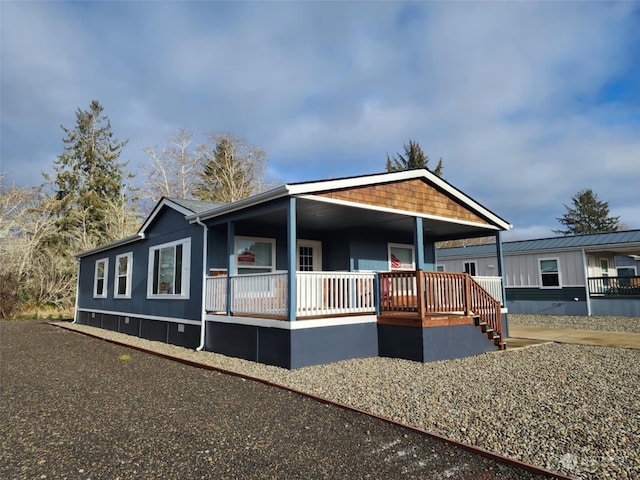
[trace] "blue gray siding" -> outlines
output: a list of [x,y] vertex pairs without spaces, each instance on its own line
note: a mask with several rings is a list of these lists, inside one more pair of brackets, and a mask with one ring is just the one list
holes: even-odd
[[[202,273],[202,249],[203,227],[196,225],[189,225],[181,214],[167,208],[146,231],[146,238],[85,257],[80,258],[78,304],[79,309],[107,312],[113,312],[175,318],[200,321],[201,315]],[[149,248],[158,245],[178,240],[189,237],[191,241],[190,253],[191,261],[190,269],[191,273],[189,299],[147,299],[148,266]],[[133,255],[131,299],[114,298],[114,285],[116,262],[116,256],[130,251]],[[108,258],[107,298],[93,298],[94,278],[96,260]]]

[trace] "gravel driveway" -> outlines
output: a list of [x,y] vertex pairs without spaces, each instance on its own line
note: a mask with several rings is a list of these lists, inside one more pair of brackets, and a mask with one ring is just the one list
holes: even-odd
[[[270,381],[348,405],[475,446],[581,479],[622,478],[640,478],[640,350],[577,345],[547,344],[480,355],[464,359],[424,364],[397,359],[371,358],[340,362],[290,371],[211,353],[195,351],[85,326],[66,324],[71,327],[153,350]],[[515,316],[514,320],[542,326],[551,321],[560,328],[569,328],[573,325],[589,325],[590,329],[635,330],[640,319],[625,317],[577,318],[573,317]]]
[[[503,479],[527,479],[538,478],[403,428],[266,385],[196,368],[36,322],[0,322],[0,479],[96,479],[297,478],[394,479],[398,478]],[[330,379],[337,383],[352,381],[345,377]]]

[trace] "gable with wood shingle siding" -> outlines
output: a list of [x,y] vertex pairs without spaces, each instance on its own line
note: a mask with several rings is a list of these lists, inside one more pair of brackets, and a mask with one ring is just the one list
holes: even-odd
[[483,224],[490,225],[485,219],[472,212],[439,190],[419,179],[414,179],[406,181],[350,188],[315,194],[316,196],[392,209],[415,212],[424,214]]

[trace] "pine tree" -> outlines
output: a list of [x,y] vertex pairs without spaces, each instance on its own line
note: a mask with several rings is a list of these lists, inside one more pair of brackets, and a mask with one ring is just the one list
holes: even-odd
[[[386,170],[388,172],[392,172],[423,168],[428,169],[429,157],[425,155],[418,143],[409,139],[409,143],[403,145],[404,149],[404,155],[398,152],[396,156],[389,156],[387,153]],[[432,172],[441,178],[443,169],[442,159],[440,159],[436,167]]]
[[[109,211],[115,204],[126,210],[129,199],[126,181],[133,176],[125,171],[126,163],[119,160],[121,150],[128,142],[114,139],[110,122],[107,116],[101,115],[104,109],[95,99],[86,111],[78,109],[76,113],[76,125],[72,130],[61,126],[66,135],[63,141],[65,145],[64,151],[54,163],[55,176],[52,181],[57,203],[58,227],[61,234],[77,248],[83,249],[113,240],[110,227]],[[51,179],[46,174],[44,178]]]
[[616,231],[620,229],[619,217],[610,217],[608,202],[600,201],[597,195],[590,189],[585,189],[580,191],[572,197],[573,208],[565,205],[566,213],[557,219],[566,229],[553,230],[554,233],[560,233],[566,235],[597,233]]
[[242,139],[225,134],[215,134],[210,137],[211,141],[208,145],[199,146],[203,161],[203,169],[198,175],[201,181],[196,187],[194,195],[199,199],[222,203],[228,203],[245,198],[261,190],[266,161],[265,153],[261,148],[247,146]]

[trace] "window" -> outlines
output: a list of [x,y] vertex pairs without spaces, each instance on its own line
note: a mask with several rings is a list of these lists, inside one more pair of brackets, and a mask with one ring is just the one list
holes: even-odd
[[608,277],[609,275],[609,264],[608,259],[604,258],[601,258],[600,260],[601,276],[604,277]]
[[275,240],[267,238],[236,237],[235,243],[236,261],[236,270],[238,275],[264,273],[269,273],[275,271]]
[[389,271],[404,270],[415,270],[414,250],[412,245],[407,245],[388,243],[389,267]]
[[156,246],[150,248],[149,258],[148,287],[147,296],[157,298],[189,298],[189,290],[190,280],[189,276],[190,268],[190,239],[183,239],[178,241]]
[[539,264],[541,279],[541,283],[542,287],[551,287],[551,288],[560,286],[560,279],[559,268],[557,259],[540,259]]
[[464,262],[464,272],[472,276],[476,276],[476,262],[474,261],[467,261],[469,262]]
[[436,271],[439,272],[445,272],[445,265],[436,265]]
[[114,287],[114,298],[131,298],[131,281],[133,264],[132,261],[132,252],[116,256],[115,286]]
[[109,258],[105,258],[96,261],[95,267],[94,280],[94,298],[107,298],[108,259]]
[[617,267],[617,273],[618,277],[635,277],[636,275],[636,268],[632,266],[628,267]]

